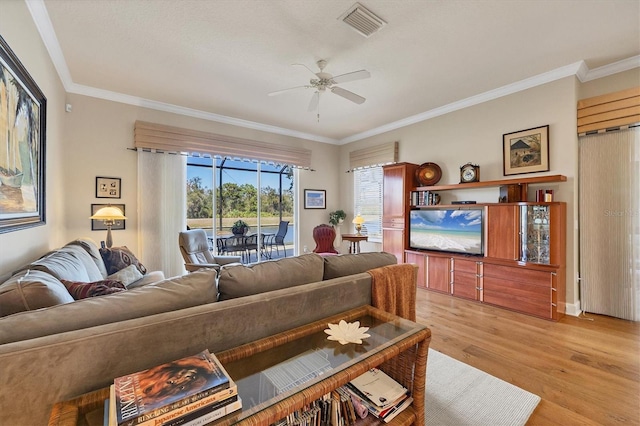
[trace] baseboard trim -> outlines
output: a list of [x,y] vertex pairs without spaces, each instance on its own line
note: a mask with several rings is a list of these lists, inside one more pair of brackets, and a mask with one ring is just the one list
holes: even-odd
[[578,303],[572,304],[568,304],[567,302],[565,309],[565,314],[577,317],[579,317],[582,312],[580,305],[580,301],[576,302]]

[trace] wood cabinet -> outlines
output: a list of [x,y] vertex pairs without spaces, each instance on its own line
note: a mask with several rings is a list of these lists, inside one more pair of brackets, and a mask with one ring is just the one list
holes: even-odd
[[[483,234],[484,254],[480,256],[424,250],[411,249],[408,244],[409,224],[409,212],[405,216],[402,228],[406,231],[405,250],[406,262],[419,264],[419,286],[429,290],[448,293],[454,296],[489,304],[556,321],[565,313],[566,297],[565,269],[566,259],[566,204],[562,202],[516,202],[475,204],[483,209]],[[413,188],[409,191],[440,191],[508,185],[519,185],[522,194],[526,194],[527,185],[533,183],[566,181],[566,176],[548,176],[476,183]],[[457,205],[445,206],[420,206],[412,206],[416,209],[461,208]]]
[[415,186],[415,171],[419,165],[408,163],[399,163],[383,167],[383,203],[382,226],[382,250],[394,254],[400,263],[404,262],[404,251],[408,244],[408,233],[405,227],[409,213],[410,207],[409,196],[411,188]]

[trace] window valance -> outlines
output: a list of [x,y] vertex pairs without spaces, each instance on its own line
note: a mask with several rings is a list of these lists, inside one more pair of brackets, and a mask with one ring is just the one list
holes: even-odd
[[352,151],[349,154],[350,162],[349,166],[351,170],[366,167],[395,163],[398,161],[398,142],[396,141]]
[[577,107],[578,126],[577,128],[578,134],[583,134],[618,127],[634,124],[640,122],[640,87],[635,87],[630,89],[595,97],[590,98],[579,101]]
[[215,156],[265,161],[305,168],[311,168],[311,150],[303,148],[288,146],[224,135],[140,121],[136,121],[134,132],[134,146],[138,149],[151,149],[165,152],[209,154]]

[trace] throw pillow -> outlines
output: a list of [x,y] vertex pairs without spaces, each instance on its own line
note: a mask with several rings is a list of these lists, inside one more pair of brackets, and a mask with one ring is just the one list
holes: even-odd
[[130,265],[135,265],[141,274],[146,274],[147,270],[139,261],[135,256],[125,245],[121,247],[103,248],[100,249],[101,255],[105,264],[108,275],[113,274],[121,270]]
[[76,300],[92,297],[106,295],[126,290],[126,288],[122,282],[114,280],[103,280],[89,283],[65,280],[61,280],[73,298]]
[[119,281],[123,283],[126,288],[131,284],[143,278],[143,274],[137,269],[136,265],[132,264],[120,270],[115,273],[108,276],[107,277],[108,280],[112,280]]

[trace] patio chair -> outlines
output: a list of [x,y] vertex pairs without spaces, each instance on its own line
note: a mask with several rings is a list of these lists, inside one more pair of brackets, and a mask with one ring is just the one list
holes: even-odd
[[185,231],[179,233],[179,244],[181,253],[185,262],[185,267],[187,271],[192,272],[202,268],[214,268],[219,270],[220,266],[232,263],[237,263],[241,262],[241,256],[214,256],[210,250],[206,233],[203,229],[194,229]]
[[[278,257],[279,255],[279,246],[283,246],[284,256],[286,258],[286,247],[284,241],[286,235],[288,230],[289,221],[280,221],[278,230],[277,234],[273,235],[266,235],[264,241],[264,246],[269,248],[269,254],[272,251],[274,246],[275,246]],[[271,257],[270,255],[267,257]]]

